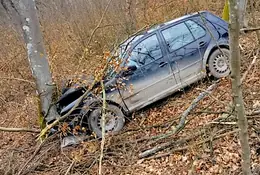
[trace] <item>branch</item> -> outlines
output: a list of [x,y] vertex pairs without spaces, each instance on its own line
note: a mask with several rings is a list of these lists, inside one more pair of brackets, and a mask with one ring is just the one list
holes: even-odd
[[[110,1],[108,2],[102,15],[99,22],[92,32],[87,43],[86,48],[89,46],[92,40],[95,33],[100,27],[100,26],[102,23],[106,13],[110,4],[112,0],[108,0]],[[84,49],[83,55],[82,56],[79,60],[78,67],[77,69],[79,69],[79,67],[81,64],[83,58],[84,58],[87,51],[87,49]]]
[[258,58],[259,51],[258,49],[257,54],[258,55],[254,56],[254,58],[246,71],[243,75],[241,79],[241,81],[242,83],[245,79],[248,73],[252,68],[253,66],[256,62],[257,56]]
[[213,84],[207,88],[206,92],[201,92],[197,98],[193,100],[190,106],[181,114],[180,118],[181,118],[179,123],[176,127],[175,129],[170,132],[166,134],[159,135],[156,140],[160,140],[168,137],[172,135],[177,133],[178,132],[184,127],[186,120],[186,119],[189,114],[198,104],[204,97],[213,91],[213,90],[216,86],[219,81],[217,81],[217,82]]
[[35,85],[35,82],[34,82],[24,79],[12,77],[0,77],[0,79],[13,80],[15,80],[24,82],[29,83]]
[[102,122],[101,124],[102,130],[102,136],[101,147],[101,151],[99,163],[99,175],[102,175],[102,164],[103,154],[105,143],[105,122],[106,118],[105,120],[106,110],[106,98],[105,87],[103,81],[104,80],[101,80],[101,84],[103,97],[102,114],[101,118]]
[[212,138],[213,137],[210,137],[204,140],[194,144],[194,145],[187,146],[179,148],[174,149],[166,153],[164,153],[150,157],[145,159],[146,160],[156,159],[159,158],[171,155],[172,154],[175,152],[178,152],[186,150],[191,148],[191,147],[200,145],[210,141],[213,140],[219,139],[226,136],[236,133],[240,131],[240,129],[236,129],[236,130],[231,131],[220,135]]
[[12,128],[0,127],[0,131],[11,132],[29,132],[36,133],[40,133],[40,130],[25,128]]
[[[193,100],[193,101],[189,107],[181,114],[181,118],[179,123],[172,131],[168,133],[155,136],[152,137],[152,139],[156,139],[156,141],[167,138],[177,133],[183,128],[184,128],[186,123],[186,119],[189,114],[197,105],[204,97],[213,91],[213,90],[216,86],[218,82],[217,80],[217,82],[213,84],[207,88],[206,92],[201,92],[197,98]],[[161,144],[163,145],[158,145],[153,148],[150,149],[145,151],[138,155],[142,158],[145,157],[146,157],[159,151],[163,149],[168,146],[170,146],[167,144]]]
[[73,160],[70,165],[65,174],[66,175],[68,175],[70,172],[72,168],[76,162],[77,161]]
[[43,138],[43,136],[45,136],[50,129],[57,125],[58,125],[58,123],[66,119],[79,105],[83,99],[87,96],[90,91],[91,90],[92,90],[97,81],[96,78],[92,83],[91,85],[85,93],[77,100],[75,105],[64,115],[58,118],[53,122],[45,127],[40,133],[38,139]]
[[260,30],[260,27],[255,27],[253,28],[243,28],[239,30],[242,32],[252,32]]
[[196,133],[184,139],[183,139],[176,141],[171,141],[158,145],[155,147],[151,149],[140,154],[139,153],[139,158],[144,158],[150,155],[155,154],[155,153],[165,149],[173,145],[175,145],[187,142],[199,136],[205,132],[200,131]]

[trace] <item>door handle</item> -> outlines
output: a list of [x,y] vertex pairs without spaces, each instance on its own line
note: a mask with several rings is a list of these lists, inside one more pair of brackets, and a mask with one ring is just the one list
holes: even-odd
[[200,43],[199,41],[199,46],[200,48],[206,45],[206,42],[202,41]]
[[166,62],[161,62],[160,64],[159,62],[159,67],[163,67],[169,63]]

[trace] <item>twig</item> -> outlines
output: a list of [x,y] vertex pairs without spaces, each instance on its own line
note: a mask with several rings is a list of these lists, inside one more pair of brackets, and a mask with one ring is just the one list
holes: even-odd
[[198,90],[208,93],[209,97],[210,97],[216,101],[217,101],[224,105],[224,106],[228,105],[214,96],[210,94],[212,92],[209,92],[206,90],[199,88],[195,88]]
[[25,128],[12,128],[0,127],[0,131],[11,132],[29,132],[36,133],[40,133],[40,130]]
[[12,77],[0,77],[0,79],[14,80],[25,82],[31,84],[35,85],[35,82],[34,82],[24,79]]
[[198,131],[200,132],[195,133],[192,135],[184,139],[182,139],[177,141],[173,140],[175,141],[171,141],[155,146],[154,148],[150,149],[149,150],[139,154],[139,158],[144,158],[155,153],[165,149],[173,145],[175,145],[179,144],[184,143],[195,138],[199,136],[204,133],[202,131]]
[[[103,12],[103,13],[99,21],[99,22],[92,32],[87,43],[86,47],[88,47],[90,44],[96,31],[100,28],[100,26],[102,23],[106,13],[110,4],[112,0],[109,0],[109,1],[106,6],[104,11]],[[87,51],[85,48],[82,56],[79,60],[78,67],[78,69],[81,64],[83,58],[84,58]]]
[[[258,111],[248,112],[246,112],[246,116],[251,116],[255,116],[260,114],[260,110],[256,110]],[[251,117],[247,117],[249,118]]]
[[102,164],[103,154],[105,143],[105,123],[106,107],[106,96],[104,84],[102,79],[101,81],[102,92],[103,98],[102,113],[102,120],[101,118],[102,122],[101,126],[102,128],[102,134],[101,149],[99,164],[99,175],[102,175]]
[[90,44],[95,33],[98,28],[100,28],[100,26],[104,18],[110,4],[112,0],[109,0],[109,1],[106,6],[104,11],[103,12],[103,13],[98,24],[92,32],[88,41],[87,45],[89,45]]
[[220,122],[222,121],[216,122],[213,121],[207,124],[215,124],[228,125],[237,125],[237,122]]
[[41,149],[43,145],[45,142],[44,140],[43,142],[41,142],[34,152],[30,159],[26,162],[18,173],[17,175],[21,175],[26,166],[32,161]]
[[204,114],[202,113],[209,114],[228,114],[232,115],[232,113],[227,111],[213,111],[201,110],[203,111],[190,112],[193,114]]
[[258,56],[259,51],[258,49],[257,54],[258,55],[254,56],[254,58],[246,71],[243,75],[241,79],[241,81],[242,83],[245,79],[248,73],[252,68],[253,66],[256,62],[256,60]]
[[253,28],[243,28],[239,30],[242,32],[252,32],[260,30],[260,27],[255,27]]
[[[174,149],[166,153],[159,154],[151,157],[145,158],[145,160],[148,160],[160,158],[171,155],[172,154],[175,152],[178,152],[186,150],[194,146],[197,146],[205,143],[210,141],[212,138],[208,138],[205,140],[201,141],[197,143],[194,144],[196,145],[187,146],[179,148]],[[236,130],[225,133],[215,137],[213,139],[214,140],[224,137],[228,135],[229,135],[239,132],[240,129],[236,129]]]
[[74,165],[76,161],[74,160],[73,160],[70,165],[65,174],[66,175],[68,175]]

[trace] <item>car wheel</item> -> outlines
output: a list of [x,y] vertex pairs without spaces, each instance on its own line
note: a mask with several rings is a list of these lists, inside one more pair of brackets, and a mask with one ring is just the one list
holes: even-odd
[[[107,105],[105,120],[105,133],[112,133],[120,131],[123,127],[125,122],[125,117],[123,113],[120,108],[114,105],[110,104]],[[96,107],[89,115],[88,120],[89,128],[95,133],[97,137],[101,138],[102,136],[102,107],[100,106],[101,107]]]
[[229,62],[230,56],[230,52],[229,50],[225,48],[221,48],[221,51],[218,49],[213,52],[210,56],[208,62],[208,64],[209,74],[217,78],[220,78],[225,77],[229,75],[231,71],[230,70],[230,66]]

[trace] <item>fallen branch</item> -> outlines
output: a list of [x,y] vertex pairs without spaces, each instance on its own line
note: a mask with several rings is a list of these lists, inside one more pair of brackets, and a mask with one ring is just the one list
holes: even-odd
[[168,156],[176,152],[178,152],[190,149],[191,147],[200,145],[208,142],[212,140],[216,140],[229,135],[239,132],[240,129],[236,129],[236,130],[231,131],[217,136],[212,138],[213,137],[210,137],[204,140],[194,144],[195,145],[187,146],[183,147],[174,149],[166,153],[164,153],[153,156],[146,158],[144,159],[147,160],[148,160],[160,158]]
[[139,154],[139,158],[144,158],[150,155],[165,149],[173,145],[181,144],[189,141],[203,134],[203,132],[201,131],[199,132],[198,132],[184,139],[182,139],[177,141],[173,140],[175,141],[171,141],[155,146],[155,147],[144,152]]
[[68,175],[70,172],[76,161],[74,160],[73,160],[66,172],[65,175]]
[[241,81],[242,83],[245,79],[248,73],[252,68],[253,66],[256,62],[256,60],[258,57],[259,50],[258,49],[257,54],[258,55],[254,56],[254,58],[246,71],[243,75],[241,79]]
[[[204,97],[212,92],[212,91],[216,86],[219,81],[217,81],[217,82],[213,84],[207,88],[206,92],[201,92],[197,98],[193,100],[190,106],[182,113],[180,117],[180,121],[178,125],[170,132],[165,134],[155,136],[153,137],[157,140],[160,140],[168,137],[178,132],[184,127],[186,120],[186,119],[189,114],[197,105]],[[173,123],[170,123],[172,124],[168,126],[170,127]]]
[[[154,136],[151,138],[156,140],[156,141],[167,138],[177,133],[183,128],[185,127],[186,119],[189,113],[197,106],[198,102],[202,100],[205,96],[211,93],[216,86],[218,82],[217,80],[217,82],[213,84],[207,88],[206,93],[205,91],[201,92],[197,98],[193,100],[193,101],[189,107],[181,114],[180,118],[181,118],[179,123],[172,131],[168,133],[155,136]],[[139,154],[139,157],[146,157],[151,155],[152,154],[156,153],[161,150],[164,149],[165,146],[167,146],[167,144],[165,145],[161,145],[155,146],[155,147],[145,151],[145,152]]]
[[21,175],[23,171],[26,167],[35,157],[41,149],[43,145],[45,142],[41,142],[35,150],[33,154],[30,158],[31,159],[27,159],[29,160],[23,165],[21,169],[18,173],[18,175]]
[[260,27],[255,27],[253,28],[243,28],[239,30],[242,32],[252,32],[260,30]]
[[40,130],[25,128],[12,128],[0,127],[0,131],[11,132],[29,132],[36,133],[40,133]]
[[0,77],[0,79],[13,80],[15,80],[28,83],[34,85],[35,85],[35,83],[31,81],[24,79],[12,77]]

